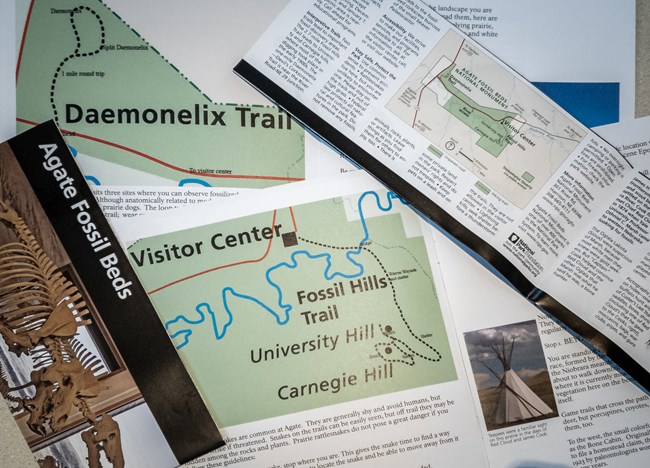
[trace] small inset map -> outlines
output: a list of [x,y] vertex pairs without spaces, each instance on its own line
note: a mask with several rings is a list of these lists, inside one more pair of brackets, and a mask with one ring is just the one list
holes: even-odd
[[545,183],[587,134],[581,125],[569,118],[556,106],[510,72],[488,55],[451,29],[416,69],[387,105],[388,109],[470,170],[481,180],[520,208],[524,207]]

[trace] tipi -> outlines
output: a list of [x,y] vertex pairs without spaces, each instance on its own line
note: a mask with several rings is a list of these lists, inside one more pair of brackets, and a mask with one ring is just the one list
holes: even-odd
[[503,338],[501,348],[497,345],[492,345],[492,350],[503,366],[503,373],[499,375],[483,362],[481,361],[500,381],[497,391],[498,399],[493,416],[493,424],[499,425],[533,418],[552,413],[553,410],[536,395],[523,381],[510,366],[514,345],[513,339],[508,353],[506,349],[505,341]]

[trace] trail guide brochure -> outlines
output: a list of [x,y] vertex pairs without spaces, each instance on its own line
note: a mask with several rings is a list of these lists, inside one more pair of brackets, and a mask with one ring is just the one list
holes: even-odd
[[362,2],[349,9],[346,1],[291,2],[234,70],[308,128],[405,199],[426,218],[440,226],[509,281],[522,294],[608,356],[646,389],[650,389],[650,319],[647,312],[650,301],[650,178],[636,170],[611,145],[578,122],[501,61],[435,12],[433,3],[402,0],[387,2]]

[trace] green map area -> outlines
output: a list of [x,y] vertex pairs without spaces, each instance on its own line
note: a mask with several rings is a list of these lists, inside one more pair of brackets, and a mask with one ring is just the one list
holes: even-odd
[[[425,245],[411,212],[391,193],[368,192],[357,196],[326,200],[140,240],[129,248],[129,256],[217,422],[223,427],[456,379],[455,370]],[[404,219],[410,219],[410,228],[406,232]]]
[[496,158],[512,141],[512,127],[508,128],[508,123],[515,118],[518,114],[491,107],[481,106],[459,90],[459,82],[453,71],[458,67],[452,66],[439,76],[440,81],[447,91],[453,96],[446,101],[442,107],[476,132],[480,137],[475,144]]
[[204,186],[261,188],[304,179],[304,132],[287,114],[272,106],[226,104],[215,104],[151,45],[100,1],[77,1],[60,0],[56,2],[36,1],[30,4],[17,66],[17,110],[18,130],[23,131],[40,122],[53,118],[62,130],[69,145],[81,154],[110,163],[110,173],[85,174],[98,185],[110,176],[112,185],[142,185],[142,174],[157,176],[160,185],[191,183]]

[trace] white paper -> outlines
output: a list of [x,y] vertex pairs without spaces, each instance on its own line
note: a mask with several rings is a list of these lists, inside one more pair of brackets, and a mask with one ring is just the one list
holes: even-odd
[[594,131],[616,146],[619,151],[624,155],[634,168],[640,171],[648,171],[650,164],[650,140],[648,136],[650,133],[650,116],[646,116],[637,119],[624,121],[617,124],[596,127]]

